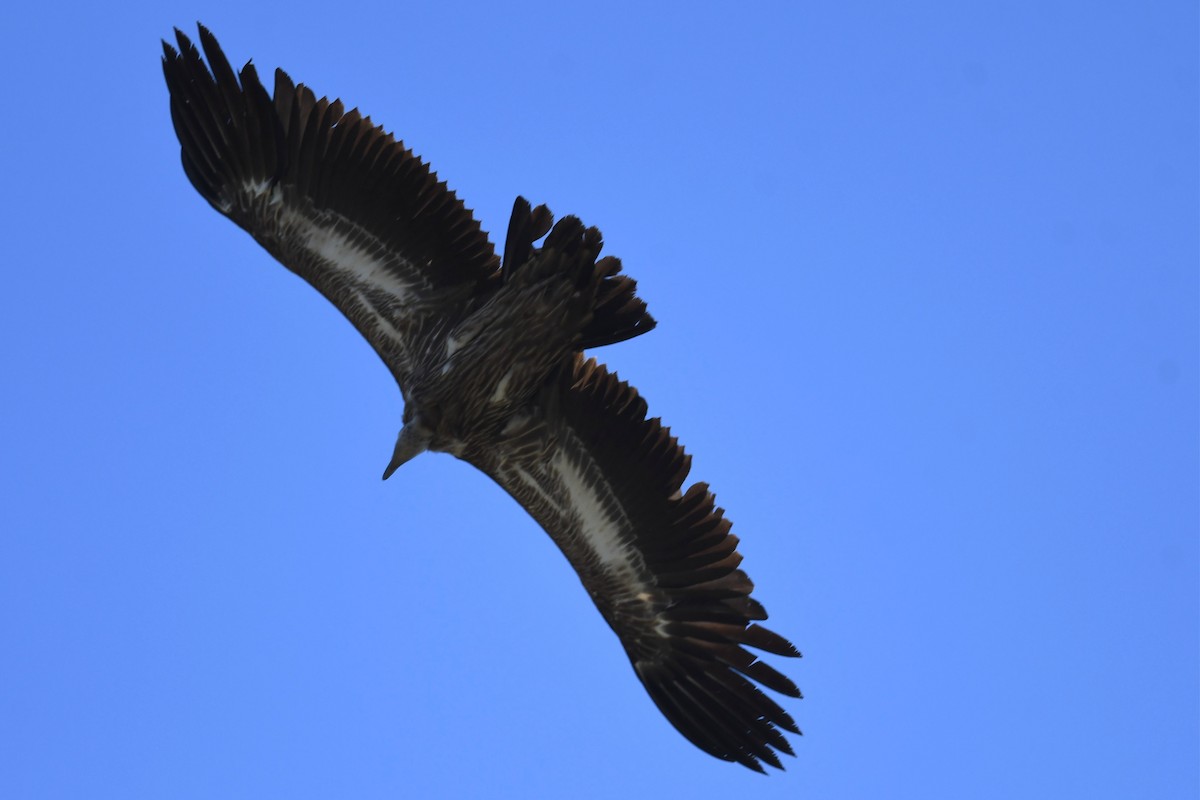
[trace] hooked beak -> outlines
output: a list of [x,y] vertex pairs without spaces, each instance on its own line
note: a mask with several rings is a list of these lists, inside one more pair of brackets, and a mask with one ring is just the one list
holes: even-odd
[[392,458],[383,474],[383,479],[387,480],[400,466],[428,449],[432,433],[423,426],[413,423],[403,426],[398,436]]

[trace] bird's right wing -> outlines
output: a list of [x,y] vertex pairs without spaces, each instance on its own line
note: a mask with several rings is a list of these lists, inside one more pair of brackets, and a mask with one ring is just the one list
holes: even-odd
[[355,110],[345,112],[341,101],[318,100],[311,90],[276,69],[273,97],[267,93],[250,62],[236,74],[212,34],[200,25],[200,40],[209,64],[183,32],[176,31],[178,50],[164,42],[163,70],[170,90],[172,120],[181,145],[184,170],[195,188],[216,209],[242,227],[283,264],[301,276],[338,307],[373,346],[402,385],[424,347],[500,281],[499,262],[488,239],[465,206],[412,151]]

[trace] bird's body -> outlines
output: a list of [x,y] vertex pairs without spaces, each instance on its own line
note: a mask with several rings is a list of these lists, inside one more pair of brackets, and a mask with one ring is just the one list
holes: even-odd
[[648,332],[655,325],[615,257],[600,258],[601,233],[568,216],[555,223],[549,211],[517,198],[501,262],[463,204],[410,151],[356,112],[317,97],[277,70],[273,97],[262,87],[251,64],[235,75],[210,32],[200,28],[208,68],[189,39],[177,31],[178,51],[165,44],[164,68],[186,173],[200,194],[337,306],[376,350],[401,387],[405,402],[403,424],[386,476],[423,450],[445,451],[479,468],[509,492],[552,537],[623,644],[639,677],[662,712],[690,741],[715,756],[761,770],[760,760],[780,767],[775,751],[792,752],[780,729],[798,732],[791,717],[747,678],[788,695],[800,696],[793,683],[743,648],[747,645],[785,656],[799,655],[789,642],[757,624],[767,614],[750,595],[753,585],[741,570],[736,538],[705,483],[683,488],[691,460],[632,388],[582,352]]

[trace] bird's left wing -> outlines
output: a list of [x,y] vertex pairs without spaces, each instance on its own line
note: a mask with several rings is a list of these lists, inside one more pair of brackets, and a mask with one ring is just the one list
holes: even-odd
[[768,615],[750,595],[754,585],[739,567],[738,541],[705,483],[683,488],[691,460],[658,419],[646,419],[647,405],[633,388],[593,361],[578,355],[563,368],[561,383],[547,390],[544,413],[534,416],[525,431],[514,421],[511,439],[492,452],[468,459],[498,482],[534,516],[568,558],[599,610],[619,637],[637,674],[659,709],[684,736],[709,754],[762,771],[761,761],[781,768],[776,752],[793,753],[781,731],[799,732],[792,718],[753,681],[788,696],[800,696],[795,684],[744,648],[749,646],[782,656],[800,655],[786,639],[757,624]]
[[429,340],[458,319],[500,282],[499,262],[488,239],[465,206],[412,151],[355,110],[345,112],[341,102],[317,97],[304,84],[295,85],[283,70],[276,70],[273,97],[266,92],[251,62],[235,73],[212,34],[200,25],[200,41],[208,61],[184,34],[176,30],[177,49],[164,41],[163,69],[171,97],[170,107],[186,173],[196,190],[217,210],[246,230],[286,267],[301,276],[337,306],[365,336],[402,384]]

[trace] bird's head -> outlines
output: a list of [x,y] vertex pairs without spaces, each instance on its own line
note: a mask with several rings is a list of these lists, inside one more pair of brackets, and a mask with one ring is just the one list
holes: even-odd
[[398,435],[392,459],[383,473],[383,480],[388,479],[401,465],[429,449],[433,435],[433,431],[424,425],[419,416],[413,414],[403,425]]

